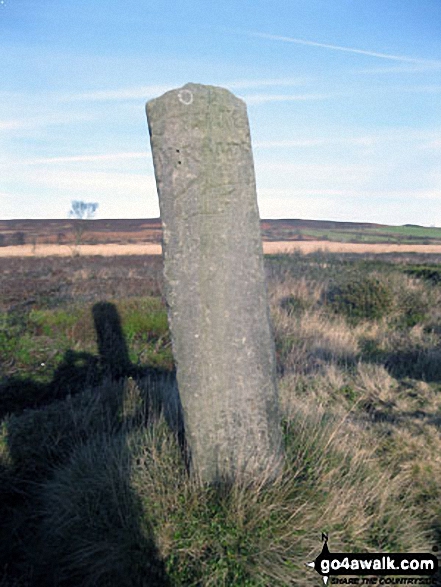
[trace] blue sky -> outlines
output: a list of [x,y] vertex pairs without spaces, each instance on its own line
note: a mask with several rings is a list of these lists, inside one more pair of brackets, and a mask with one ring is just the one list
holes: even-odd
[[440,0],[251,0],[194,1],[136,0],[0,0],[0,218],[67,218],[72,199],[99,203],[97,218],[127,218],[160,216],[144,107],[146,101],[189,82],[223,86],[246,101],[250,123],[261,218],[302,218],[441,226],[441,4]]

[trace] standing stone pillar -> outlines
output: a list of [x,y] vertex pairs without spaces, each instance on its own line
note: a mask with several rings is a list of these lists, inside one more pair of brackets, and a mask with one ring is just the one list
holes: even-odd
[[215,482],[222,479],[271,477],[281,468],[282,444],[276,383],[274,343],[270,324],[250,133],[245,103],[223,88],[188,83],[183,88],[170,91],[146,104],[146,110],[162,221],[165,289],[179,392],[184,414],[185,435],[191,452],[192,471],[201,482]]

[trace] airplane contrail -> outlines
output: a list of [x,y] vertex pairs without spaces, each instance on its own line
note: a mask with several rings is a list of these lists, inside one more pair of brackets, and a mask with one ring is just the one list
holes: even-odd
[[426,64],[436,64],[440,65],[441,61],[436,61],[389,54],[336,45],[283,36],[251,31],[247,31],[247,34],[258,37],[304,45],[325,48],[333,50],[365,55],[389,60],[413,63]]

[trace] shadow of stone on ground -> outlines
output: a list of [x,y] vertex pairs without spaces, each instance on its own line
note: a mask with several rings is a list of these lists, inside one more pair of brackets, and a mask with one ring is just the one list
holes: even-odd
[[[12,586],[25,577],[32,577],[25,585],[34,586],[46,583],[49,570],[38,563],[37,549],[34,545],[42,519],[35,512],[40,500],[40,490],[49,478],[62,472],[70,461],[72,452],[98,434],[113,435],[117,429],[122,439],[131,426],[124,426],[124,396],[128,382],[132,380],[137,387],[142,401],[140,422],[144,424],[162,413],[170,427],[177,435],[183,456],[186,456],[182,411],[174,372],[153,368],[132,366],[116,306],[107,302],[99,302],[92,309],[99,351],[98,356],[69,349],[48,383],[35,382],[30,378],[7,378],[0,384],[0,418],[12,415],[4,421],[7,428],[6,444],[0,468],[0,516],[2,520],[0,540],[5,546],[0,553],[0,569]],[[145,557],[149,574],[142,578],[135,571],[132,578],[123,575],[110,579],[106,585],[130,585],[168,587],[164,564],[159,558],[151,529],[144,524],[142,529],[136,522],[141,514],[139,499],[128,485],[128,480],[119,479],[124,495],[130,496],[129,510],[135,523],[132,529],[134,549],[140,551],[134,559],[139,560]],[[97,418],[97,430],[86,417],[81,421],[80,403],[85,398],[84,391],[88,391],[90,406],[102,400],[103,418]],[[85,577],[58,577],[56,564],[52,573],[52,584],[66,587],[81,584]],[[123,441],[118,459],[130,461],[130,450]],[[104,391],[108,385],[109,390],[107,399]],[[84,413],[87,417],[87,400]],[[99,398],[100,388],[103,398]]]

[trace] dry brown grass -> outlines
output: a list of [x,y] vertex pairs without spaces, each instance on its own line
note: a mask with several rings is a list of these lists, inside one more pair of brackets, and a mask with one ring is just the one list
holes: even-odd
[[[7,420],[0,435],[0,458],[7,473],[14,466],[34,480],[34,468],[55,473],[45,480],[38,504],[41,517],[42,566],[81,576],[76,584],[97,585],[105,573],[119,578],[122,573],[144,580],[148,558],[141,548],[155,543],[156,558],[164,560],[174,585],[294,585],[307,587],[316,576],[304,564],[318,554],[320,532],[329,531],[333,551],[428,552],[439,540],[440,535],[441,417],[441,345],[441,294],[436,288],[399,273],[386,276],[397,300],[389,314],[383,319],[354,322],[327,309],[322,297],[329,277],[340,272],[325,273],[333,260],[298,257],[296,272],[273,277],[268,286],[277,347],[284,369],[278,385],[286,434],[286,467],[274,486],[249,489],[238,485],[219,495],[196,486],[186,475],[177,440],[161,418],[148,420],[146,406],[155,407],[156,391],[148,381],[130,379],[103,386],[99,411],[100,388],[94,388],[68,401]],[[134,300],[124,300],[140,291],[162,291],[156,283],[162,265],[160,257],[130,257],[27,258],[3,259],[3,279],[17,290],[12,278],[18,278],[28,297],[37,285],[52,300],[49,287],[62,282],[71,296],[90,295],[90,303],[99,296],[121,296],[125,302],[118,302],[123,325]],[[93,323],[80,315],[72,328],[76,351],[97,352],[86,344],[94,338]],[[409,298],[412,305],[427,298],[430,310],[413,326],[400,321],[400,304]],[[109,430],[119,430],[102,438],[95,433],[103,429],[110,406],[115,406],[115,422],[109,415]],[[53,454],[61,455],[66,448],[71,460],[64,459],[55,472]],[[166,421],[173,420],[176,410],[171,403]],[[255,583],[244,583],[248,574]]]
[[[129,244],[65,245],[50,244],[24,245],[16,245],[0,248],[0,257],[59,256],[71,256],[77,254],[84,256],[96,255],[105,256],[150,254],[148,255],[159,255],[163,252],[161,245],[153,243]],[[325,252],[340,253],[371,253],[375,254],[394,253],[436,253],[441,254],[441,245],[407,245],[385,244],[343,243],[326,241],[280,241],[276,242],[263,242],[263,249],[265,254],[289,253],[299,251],[306,254],[321,250]]]
[[321,250],[325,252],[340,253],[395,253],[393,252],[404,253],[410,252],[417,253],[441,253],[441,245],[401,245],[380,243],[376,244],[354,243],[344,243],[325,241],[281,241],[277,242],[264,242],[263,245],[265,254],[274,254],[278,253],[299,251],[306,254]]
[[38,257],[55,256],[68,257],[77,255],[84,256],[91,256],[95,255],[104,256],[137,255],[143,254],[150,255],[159,255],[163,252],[160,244],[148,243],[142,244],[109,244],[87,245],[59,245],[43,244],[35,246],[31,245],[11,246],[0,248],[0,257]]
[[[43,485],[42,500],[43,559],[56,562],[59,571],[78,578],[78,584],[89,585],[117,584],[124,572],[134,580],[145,575],[148,541],[155,544],[158,558],[165,562],[172,585],[199,585],[203,587],[254,585],[310,585],[314,575],[304,564],[318,554],[318,538],[323,530],[331,532],[333,549],[343,552],[353,549],[364,552],[390,551],[393,546],[403,551],[424,552],[431,546],[420,526],[418,517],[404,499],[412,471],[402,471],[399,476],[379,467],[376,451],[379,446],[374,432],[350,419],[343,408],[331,413],[310,398],[306,402],[291,394],[292,410],[288,422],[286,466],[272,485],[258,484],[251,487],[236,484],[218,491],[201,487],[186,475],[176,440],[161,417],[145,426],[136,426],[137,407],[141,400],[136,386],[126,381],[128,395],[124,407],[127,426],[124,434],[96,437],[73,448],[70,460]],[[104,582],[108,575],[116,579],[114,583]]]

